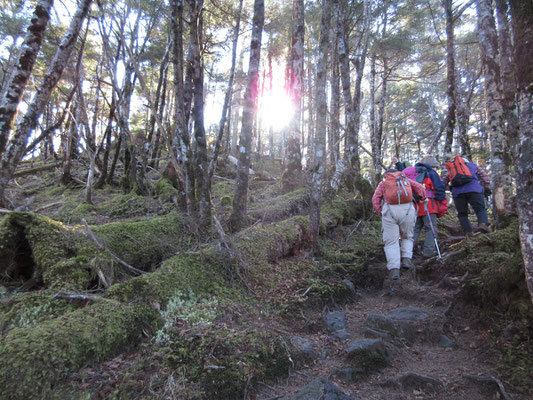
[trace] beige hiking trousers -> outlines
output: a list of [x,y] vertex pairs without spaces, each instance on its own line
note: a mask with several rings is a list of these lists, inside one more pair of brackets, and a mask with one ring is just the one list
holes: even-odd
[[412,258],[413,244],[413,233],[416,220],[416,211],[412,203],[394,205],[384,204],[382,210],[382,230],[385,254],[387,261],[387,269],[400,268],[401,262],[401,258]]

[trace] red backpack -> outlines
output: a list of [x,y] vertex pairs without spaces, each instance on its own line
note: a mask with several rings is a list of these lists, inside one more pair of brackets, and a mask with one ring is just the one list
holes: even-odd
[[475,179],[465,162],[464,159],[459,156],[456,156],[446,162],[445,166],[449,174],[449,181],[451,187],[458,187],[468,183],[474,179]]
[[413,199],[412,188],[406,176],[403,172],[399,171],[397,172],[391,172],[386,174],[384,184],[384,198],[387,204],[401,204],[410,203]]

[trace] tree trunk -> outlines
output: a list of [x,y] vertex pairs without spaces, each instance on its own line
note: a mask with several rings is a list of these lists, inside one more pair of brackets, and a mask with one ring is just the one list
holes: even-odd
[[453,4],[453,0],[443,0],[443,4],[446,17],[446,35],[447,39],[446,46],[447,58],[446,62],[447,68],[447,91],[446,91],[448,106],[446,124],[446,132],[444,148],[444,153],[446,160],[452,156],[452,148],[456,118],[456,82],[455,59],[455,44],[454,31]]
[[174,94],[174,117],[176,120],[176,128],[175,139],[179,141],[181,158],[183,164],[186,202],[187,212],[193,222],[196,210],[196,204],[194,182],[193,157],[190,138],[187,125],[186,118],[183,73],[183,66],[184,62],[183,55],[183,24],[182,20],[183,10],[183,2],[180,0],[172,0],[172,9],[171,28],[173,38]]
[[[4,151],[8,141],[11,129],[14,123],[18,105],[21,100],[31,73],[44,36],[46,27],[50,18],[50,10],[54,0],[40,0],[35,7],[31,21],[24,38],[16,65],[14,73],[10,75],[10,79],[6,85],[6,89],[0,101],[0,156]],[[5,74],[10,73],[5,70]]]
[[239,145],[239,151],[237,175],[233,203],[233,210],[230,219],[230,226],[232,231],[239,231],[245,222],[247,205],[248,185],[250,162],[251,142],[254,117],[256,110],[261,49],[261,41],[264,22],[264,0],[255,0],[252,31],[252,38],[250,46],[250,56],[248,72],[248,80],[245,97],[245,102],[242,119],[242,124]]
[[293,190],[295,186],[299,183],[302,167],[301,145],[300,141],[301,131],[300,127],[301,119],[301,100],[303,89],[304,35],[304,0],[293,0],[293,16],[291,38],[291,44],[289,52],[289,59],[286,77],[288,94],[293,108],[293,114],[288,131],[286,161],[285,169],[282,180],[283,190],[286,192]]
[[517,202],[519,218],[521,247],[525,270],[525,277],[532,302],[533,300],[533,180],[533,71],[530,64],[533,57],[533,6],[533,1],[515,0],[510,0],[511,13],[513,23],[515,43],[514,54],[516,65],[516,73],[520,103],[520,134],[519,157],[517,163]]
[[317,113],[316,124],[315,155],[311,170],[312,174],[310,210],[309,219],[309,233],[311,246],[315,247],[319,236],[321,196],[324,178],[326,143],[326,127],[327,105],[326,83],[327,78],[328,53],[331,13],[331,0],[323,0],[322,5],[322,14],[318,55],[316,93]]
[[0,203],[5,202],[4,193],[9,181],[19,162],[24,152],[28,138],[37,125],[40,116],[50,97],[51,93],[57,84],[66,65],[76,42],[84,20],[88,13],[92,0],[82,0],[79,4],[68,29],[62,39],[41,85],[37,91],[22,120],[18,125],[16,131],[0,161]]
[[231,102],[231,96],[233,89],[233,84],[235,73],[237,54],[237,50],[240,28],[240,21],[242,10],[243,0],[239,0],[239,5],[236,24],[235,24],[232,51],[232,61],[227,89],[224,100],[218,134],[216,139],[213,151],[213,157],[209,165],[209,185],[211,185],[211,180],[215,170],[221,146],[223,142],[223,135],[225,130],[226,122],[230,110],[228,110]]
[[314,115],[315,105],[315,97],[313,93],[316,88],[313,87],[313,76],[315,76],[315,66],[312,60],[311,54],[308,58],[308,110],[309,114],[308,121],[308,139],[307,154],[306,165],[308,170],[313,163],[314,154],[315,134],[315,124],[316,120]]
[[199,205],[199,217],[198,224],[201,229],[208,227],[211,221],[211,205],[209,175],[209,166],[207,156],[207,147],[205,135],[204,120],[204,89],[203,66],[200,50],[202,41],[203,19],[203,0],[188,0],[194,16],[190,25],[190,34],[192,46],[192,60],[194,88],[193,118],[194,124],[194,134],[196,146],[196,154],[195,161],[196,195]]
[[376,140],[376,132],[377,130],[375,116],[375,105],[376,91],[375,87],[376,73],[376,55],[372,54],[371,58],[370,75],[370,101],[369,120],[370,136],[372,151],[373,168],[374,170],[372,176],[374,187],[378,184],[379,180],[375,180],[377,179],[376,169],[377,171],[376,163],[377,159],[375,155],[379,144]]
[[498,27],[499,53],[499,58],[501,66],[501,75],[503,95],[502,100],[503,114],[503,118],[505,122],[505,135],[507,142],[508,152],[506,152],[507,156],[504,161],[507,165],[511,166],[518,155],[519,126],[519,122],[517,110],[516,95],[517,91],[515,73],[513,69],[512,48],[512,44],[508,18],[508,8],[506,0],[495,0]]
[[335,167],[339,158],[339,142],[340,120],[340,82],[339,59],[339,55],[338,51],[339,45],[339,33],[337,32],[334,46],[332,52],[331,90],[330,109],[331,118],[330,119],[330,126],[328,132],[329,165]]
[[372,19],[371,0],[364,0],[363,33],[360,55],[356,60],[356,76],[354,88],[353,103],[354,135],[353,140],[355,148],[350,150],[350,155],[351,159],[350,164],[355,176],[360,176],[359,136],[361,107],[361,88],[367,54],[370,36],[370,32]]
[[115,100],[116,96],[113,87],[112,92],[111,103],[109,107],[108,123],[104,132],[105,148],[103,156],[102,166],[101,170],[101,174],[95,186],[97,188],[102,188],[106,181],[108,175],[108,171],[109,155],[111,150],[111,146],[112,128],[114,119],[116,104]]
[[148,136],[146,142],[150,148],[143,149],[146,158],[145,162],[146,166],[148,162],[148,153],[151,153],[151,159],[149,163],[154,168],[159,145],[160,135],[161,133],[158,127],[154,139],[154,131],[156,131],[156,114],[159,114],[159,119],[162,120],[163,113],[165,102],[166,88],[166,84],[169,62],[169,57],[172,44],[172,40],[169,36],[166,49],[159,70],[159,76],[154,103],[154,109],[151,113],[150,119]]
[[500,68],[498,57],[497,35],[492,7],[489,0],[479,0],[477,4],[478,24],[478,31],[482,62],[485,80],[485,107],[488,129],[490,136],[491,164],[492,168],[493,203],[497,216],[503,214],[505,210],[505,199],[510,195],[511,181],[508,166],[505,161],[507,152],[505,133],[503,126],[503,110],[501,100],[502,91],[501,91]]
[[[358,153],[358,145],[355,141],[356,137],[354,122],[354,115],[351,88],[351,84],[350,63],[347,45],[348,45],[346,33],[347,29],[345,25],[345,18],[347,5],[345,0],[340,0],[340,5],[338,1],[334,6],[337,31],[337,35],[339,39],[339,62],[342,85],[342,89],[344,102],[345,126],[345,141],[346,145],[345,152],[350,170],[358,162],[357,157],[354,157],[354,153]],[[351,171],[346,175],[349,178],[348,187],[353,187],[354,183],[352,179],[356,179],[355,171]]]

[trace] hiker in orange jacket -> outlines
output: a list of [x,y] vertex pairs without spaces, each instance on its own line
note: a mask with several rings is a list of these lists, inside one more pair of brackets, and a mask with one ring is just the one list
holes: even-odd
[[412,268],[413,233],[416,217],[416,211],[413,205],[413,197],[418,201],[425,201],[426,195],[424,187],[395,169],[386,171],[385,178],[377,187],[372,199],[373,206],[378,215],[382,216],[382,225],[384,248],[387,261],[387,268],[390,272],[390,278],[394,280],[400,278],[400,268]]

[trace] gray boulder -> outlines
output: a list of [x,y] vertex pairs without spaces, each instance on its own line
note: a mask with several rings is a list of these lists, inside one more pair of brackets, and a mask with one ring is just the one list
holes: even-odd
[[346,330],[346,316],[344,312],[335,311],[329,313],[324,316],[324,320],[327,329],[330,333],[334,333],[340,331]]
[[377,339],[365,339],[356,341],[349,344],[346,350],[347,354],[347,358],[352,364],[352,366],[361,368],[367,372],[375,371],[387,366],[389,363],[389,353],[384,341]]
[[416,374],[414,373],[408,373],[401,376],[398,380],[404,390],[420,389],[424,391],[429,391],[436,392],[445,386],[441,380],[434,378]]
[[296,394],[293,396],[283,398],[279,400],[356,400],[356,399],[345,394],[335,385],[325,378],[321,377],[314,380],[309,384],[303,388]]
[[301,337],[295,336],[290,337],[290,341],[293,359],[298,367],[303,364],[308,363],[320,358],[320,354],[313,348],[313,343],[309,340]]
[[367,318],[363,332],[367,336],[375,337],[381,333],[383,338],[387,338],[394,343],[401,342],[413,343],[420,335],[428,337],[428,329],[429,318],[427,312],[421,309],[413,307],[406,307],[394,310],[387,315],[371,314]]

